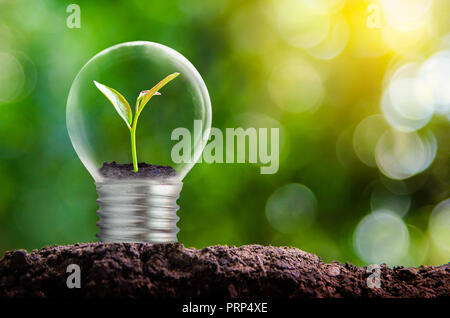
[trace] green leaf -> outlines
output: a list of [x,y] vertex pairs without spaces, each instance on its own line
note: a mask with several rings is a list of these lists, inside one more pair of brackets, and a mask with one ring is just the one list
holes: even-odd
[[[181,74],[177,72],[167,76],[151,89],[149,90],[141,96],[142,92],[138,98],[138,104],[137,107],[138,111],[137,116],[141,113],[143,109],[150,99],[155,95],[157,95],[158,91],[169,82]],[[139,99],[140,97],[141,99],[140,101]]]
[[116,110],[120,116],[126,123],[129,128],[131,128],[132,120],[132,111],[128,103],[124,97],[120,93],[114,89],[97,82],[95,80],[94,83],[99,90],[104,94],[113,105]]
[[[137,99],[136,106],[136,114],[139,111],[140,103],[146,93],[150,91],[149,90],[145,90],[141,92],[140,93]],[[162,95],[158,92],[154,93],[154,96],[158,95]]]

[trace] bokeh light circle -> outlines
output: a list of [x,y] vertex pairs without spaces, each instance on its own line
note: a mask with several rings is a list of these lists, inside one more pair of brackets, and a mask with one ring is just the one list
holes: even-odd
[[413,120],[430,119],[434,111],[430,100],[424,100],[425,98],[414,93],[418,87],[414,78],[399,78],[392,82],[389,87],[389,95],[394,107],[396,108],[396,111],[404,117]]
[[336,57],[343,51],[347,44],[349,39],[350,33],[350,29],[348,24],[344,16],[340,14],[334,19],[333,24],[326,38],[318,45],[308,49],[308,53],[315,57],[319,59],[327,60],[332,59]]
[[297,58],[290,58],[274,68],[267,84],[270,95],[276,104],[283,110],[294,113],[316,110],[320,105],[323,99],[324,91],[322,80],[320,75],[312,65],[301,59]]
[[405,216],[408,212],[411,205],[411,197],[408,195],[401,195],[395,194],[390,191],[380,184],[377,184],[374,188],[371,194],[370,201],[372,211],[383,210],[388,210],[393,212],[400,217]]
[[397,29],[405,32],[415,30],[423,26],[427,21],[426,17],[432,5],[433,0],[381,0],[381,3],[386,20]]
[[389,124],[399,130],[406,131],[412,131],[417,130],[425,126],[432,118],[434,111],[432,96],[431,92],[425,84],[416,77],[420,68],[420,64],[416,63],[411,63],[402,66],[395,72],[383,94],[381,105],[382,110],[385,117]]
[[377,166],[383,174],[392,179],[401,180],[409,178],[420,173],[429,167],[436,156],[437,146],[436,139],[430,129],[420,134],[413,132],[407,133],[392,129],[383,134],[376,146],[376,158]]
[[24,70],[22,65],[17,58],[13,55],[9,53],[5,52],[0,52],[0,104],[11,102],[15,100],[21,92],[24,85],[25,79],[25,75]]
[[445,50],[437,53],[432,56],[426,61],[423,64],[419,71],[418,78],[420,85],[427,88],[432,95],[434,109],[437,114],[450,114],[450,71],[450,50]]
[[391,50],[395,51],[398,55],[406,57],[417,58],[421,58],[423,51],[430,42],[430,38],[432,35],[432,31],[430,27],[424,27],[410,32],[406,32],[399,30],[393,26],[388,24],[381,29],[382,38],[384,42]]
[[388,177],[381,173],[380,172],[379,178],[380,182],[391,192],[398,195],[411,195],[419,189],[425,184],[428,179],[429,175],[427,172],[424,172],[413,176],[407,179],[400,180],[396,179],[392,179]]
[[385,263],[389,265],[398,265],[408,252],[409,244],[409,233],[406,225],[401,218],[394,213],[388,210],[379,210],[371,213],[364,217],[355,230],[353,238],[354,247],[361,259],[368,263],[377,264]]
[[313,10],[302,1],[294,0],[284,0],[278,7],[277,17],[278,29],[283,39],[288,43],[297,48],[310,48],[315,46],[322,42],[326,37],[329,31],[331,24],[331,17],[327,14],[321,13]]
[[417,267],[425,264],[427,259],[429,255],[429,251],[430,243],[429,236],[425,234],[422,230],[415,226],[410,224],[407,225],[410,238],[410,244],[408,254],[405,260],[402,264],[404,266],[412,266]]
[[[267,129],[268,135],[268,146],[271,147],[271,129],[276,128],[279,130],[279,158],[280,162],[287,158],[290,152],[290,139],[289,132],[281,122],[270,116],[264,113],[260,112],[245,112],[237,115],[235,119],[238,127],[242,127],[243,129],[254,128],[258,130],[261,129]],[[257,165],[262,165],[258,161]]]
[[434,208],[429,221],[429,232],[431,237],[434,244],[440,251],[442,253],[450,257],[450,197],[440,203]]
[[376,167],[375,152],[376,146],[380,138],[388,128],[388,126],[382,115],[372,115],[364,119],[359,123],[354,132],[353,139],[353,147],[356,154],[361,161],[367,165],[371,167]]
[[292,183],[283,186],[275,191],[269,198],[266,204],[266,216],[269,222],[274,228],[283,233],[292,233],[299,229],[308,227],[313,221],[315,217],[317,202],[315,196],[311,190],[302,184]]

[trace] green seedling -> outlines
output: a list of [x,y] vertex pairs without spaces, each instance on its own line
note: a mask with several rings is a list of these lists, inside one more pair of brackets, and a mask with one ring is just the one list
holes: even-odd
[[159,82],[159,83],[149,90],[145,90],[140,93],[136,101],[135,111],[133,119],[133,113],[126,99],[116,90],[95,81],[93,82],[96,86],[106,97],[112,104],[119,115],[125,122],[130,132],[131,138],[131,146],[134,172],[138,172],[136,144],[136,131],[138,119],[144,108],[151,98],[156,95],[160,95],[159,90],[169,82],[181,74],[179,73],[174,73],[169,75]]

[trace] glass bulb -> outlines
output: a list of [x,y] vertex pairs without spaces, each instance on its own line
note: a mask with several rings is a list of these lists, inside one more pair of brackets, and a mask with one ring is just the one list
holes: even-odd
[[[211,103],[205,83],[196,69],[184,56],[172,49],[163,45],[151,42],[138,41],[119,44],[106,49],[96,55],[86,63],[76,77],[69,92],[66,117],[69,135],[76,153],[95,181],[98,193],[99,237],[101,241],[126,242],[175,242],[178,230],[176,226],[178,206],[176,202],[181,191],[183,179],[199,158],[209,137],[211,125]],[[151,89],[164,78],[173,73],[181,74],[158,90],[161,95],[155,94],[141,110],[135,131],[137,162],[152,164],[151,174],[143,177],[144,164],[139,164],[140,170],[136,173],[132,171],[133,151],[129,125],[110,100],[99,90],[94,81],[118,91],[130,105],[133,120],[139,110],[135,105],[141,92]],[[173,162],[171,154],[173,145],[172,132],[178,127],[186,128],[191,134],[189,160]],[[115,168],[119,167],[123,170],[103,170],[109,166]],[[164,175],[159,174],[164,171],[174,172]],[[125,177],[120,173],[127,169]]]

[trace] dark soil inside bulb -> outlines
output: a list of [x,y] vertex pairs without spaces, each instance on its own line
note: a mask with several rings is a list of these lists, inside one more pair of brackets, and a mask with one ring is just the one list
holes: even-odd
[[153,165],[145,163],[138,163],[138,172],[134,172],[133,168],[133,164],[121,164],[114,162],[105,162],[101,168],[99,169],[101,174],[107,178],[116,179],[145,179],[166,178],[177,177],[177,171],[173,168],[169,166]]

